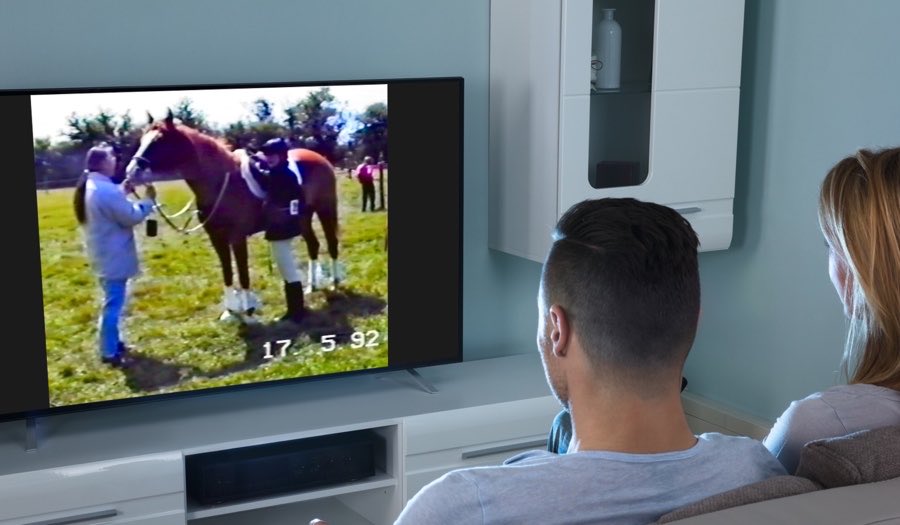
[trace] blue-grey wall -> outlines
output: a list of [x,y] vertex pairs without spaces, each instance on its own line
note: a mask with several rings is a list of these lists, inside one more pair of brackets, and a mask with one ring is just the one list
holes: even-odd
[[[317,1],[273,0],[84,0],[3,0],[0,6],[0,88],[290,81],[439,76],[462,76],[465,80],[465,317],[465,359],[476,359],[533,349],[531,334],[506,328],[510,323],[519,330],[531,322],[535,269],[515,258],[489,255],[487,247],[487,167],[489,3],[484,0],[425,2],[414,0],[339,0]],[[515,312],[527,312],[528,321],[510,320],[510,303],[518,300],[526,295],[526,306],[514,308]],[[427,255],[423,255],[421,279],[425,289],[429,278]]]
[[[900,66],[898,62],[900,3],[893,0],[747,0],[734,245],[729,251],[701,255],[704,307],[700,333],[686,369],[692,391],[772,420],[790,400],[835,383],[844,330],[840,307],[827,278],[825,250],[815,220],[816,188],[830,164],[861,146],[900,144]],[[418,0],[338,0],[301,2],[288,0],[78,0],[3,0],[0,10],[0,88],[273,81],[458,75],[465,77],[465,329],[466,360],[533,351],[534,293],[540,266],[487,250],[487,138],[489,9],[487,0],[425,2]],[[427,284],[427,258],[422,279]]]
[[897,29],[900,3],[893,0],[747,0],[735,207],[735,227],[733,249],[701,256],[703,310],[700,332],[686,370],[692,390],[770,419],[780,414],[787,402],[840,382],[838,372],[846,326],[841,307],[827,274],[827,256],[815,213],[819,186],[828,169],[838,160],[864,146],[900,145],[900,33]]

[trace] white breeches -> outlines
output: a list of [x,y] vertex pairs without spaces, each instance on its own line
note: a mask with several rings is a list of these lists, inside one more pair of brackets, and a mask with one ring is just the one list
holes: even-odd
[[294,257],[292,239],[285,239],[287,240],[270,241],[273,255],[276,265],[283,280],[288,283],[301,282],[301,276]]

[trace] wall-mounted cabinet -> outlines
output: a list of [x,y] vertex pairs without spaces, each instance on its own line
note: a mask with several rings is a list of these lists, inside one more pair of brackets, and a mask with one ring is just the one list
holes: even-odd
[[[699,233],[702,251],[727,249],[731,243],[743,24],[744,0],[491,0],[490,49],[490,247],[540,262],[546,255],[553,226],[566,209],[585,198],[630,197],[669,205],[682,213]],[[621,29],[621,63],[618,88],[600,87],[591,79],[603,65],[592,57],[603,44],[603,12],[609,10]]]

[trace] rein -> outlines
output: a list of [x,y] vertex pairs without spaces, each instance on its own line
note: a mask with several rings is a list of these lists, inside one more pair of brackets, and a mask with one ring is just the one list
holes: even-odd
[[[174,215],[167,215],[156,199],[153,200],[154,207],[169,226],[182,234],[189,234],[198,230],[207,224],[215,214],[221,203],[228,185],[231,176],[231,172],[227,171],[222,186],[211,210],[205,219],[195,226],[188,228],[194,214],[192,213],[185,222],[183,226],[176,225],[173,220],[186,212],[194,204],[194,199],[191,199],[183,209]],[[198,209],[195,213],[199,212]]]

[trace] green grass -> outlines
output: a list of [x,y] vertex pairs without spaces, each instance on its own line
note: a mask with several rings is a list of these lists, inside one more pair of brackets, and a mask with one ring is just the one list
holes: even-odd
[[[219,321],[223,288],[220,265],[204,231],[183,236],[160,221],[158,237],[145,238],[143,225],[135,228],[143,274],[130,282],[130,297],[122,325],[124,339],[134,348],[137,365],[123,371],[99,362],[97,323],[102,293],[85,257],[82,233],[72,214],[72,190],[38,191],[38,205],[49,384],[51,405],[57,406],[371,368],[387,366],[387,253],[382,249],[388,220],[385,212],[364,213],[359,212],[360,192],[358,184],[339,173],[341,256],[347,279],[336,292],[320,291],[306,295],[307,306],[313,310],[308,322],[298,329],[270,322],[285,311],[282,283],[268,255],[268,245],[260,233],[250,239],[251,285],[263,302],[262,325],[247,326]],[[177,211],[192,197],[181,181],[159,184],[160,200]],[[270,360],[262,359],[264,342],[290,338],[292,343],[287,356]],[[353,348],[348,332],[375,330],[382,335],[373,348]],[[336,350],[323,352],[320,336],[340,332]],[[308,258],[305,244],[299,237],[294,243],[299,266],[305,270]],[[324,237],[316,220],[316,230],[321,244],[319,260],[325,265],[329,260]]]

